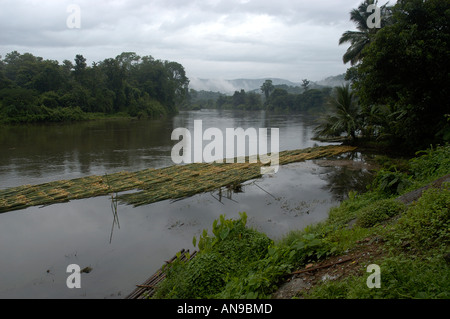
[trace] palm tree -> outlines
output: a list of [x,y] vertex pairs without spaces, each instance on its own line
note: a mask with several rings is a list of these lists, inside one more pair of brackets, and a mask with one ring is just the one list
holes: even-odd
[[[350,46],[347,50],[343,57],[344,64],[350,62],[352,66],[359,62],[363,57],[363,50],[370,42],[373,35],[380,29],[374,28],[369,28],[367,24],[368,19],[372,13],[367,11],[368,6],[373,4],[377,5],[378,0],[365,0],[357,9],[353,9],[350,13],[350,20],[354,22],[358,31],[348,31],[344,32],[339,40],[339,45],[349,42]],[[390,11],[390,7],[387,7],[387,3],[380,7],[381,26],[384,26],[390,23],[391,16]]]
[[316,136],[321,137],[339,136],[344,133],[353,140],[355,140],[357,131],[361,129],[361,124],[362,112],[354,94],[351,90],[349,84],[335,88],[335,94],[329,101],[330,112],[323,117],[320,124],[315,128]]

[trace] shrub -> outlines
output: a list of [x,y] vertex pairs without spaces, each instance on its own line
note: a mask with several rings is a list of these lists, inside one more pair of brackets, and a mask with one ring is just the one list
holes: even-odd
[[419,157],[414,158],[410,162],[411,169],[413,174],[416,179],[424,180],[428,181],[442,176],[450,173],[450,144],[446,144],[448,145],[442,146],[432,147],[424,151],[417,152],[417,154],[424,154]]
[[450,188],[448,182],[440,189],[431,188],[424,192],[421,198],[412,206],[407,210],[403,216],[399,219],[398,230],[394,236],[398,242],[408,242],[417,248],[431,248],[437,246],[445,246],[450,244]]
[[357,224],[362,227],[372,227],[378,223],[397,215],[406,209],[404,204],[394,199],[384,199],[382,200],[378,200],[366,207],[361,209],[358,213],[358,217]]
[[214,294],[215,294],[223,288],[227,274],[230,270],[230,266],[228,260],[216,252],[210,252],[208,253],[201,254],[192,260],[187,267],[185,277],[186,275],[186,290],[181,298],[185,299],[200,298],[206,298]]
[[393,167],[389,169],[382,169],[378,171],[375,178],[370,186],[371,190],[380,192],[380,193],[388,196],[401,194],[411,183],[409,178],[407,174],[403,172],[398,171],[396,167]]
[[422,186],[438,178],[450,173],[450,144],[443,146],[432,147],[426,150],[417,152],[416,155],[421,155],[411,159],[406,163],[400,160],[394,160],[390,161],[382,159],[378,161],[385,167],[378,171],[376,176],[370,186],[370,190],[378,192],[385,196],[395,196]]
[[[246,227],[246,216],[244,212],[239,220],[227,220],[223,215],[213,223],[213,236],[209,236],[205,229],[198,242],[199,251],[195,258],[188,262],[175,261],[175,266],[168,271],[166,279],[161,283],[154,298],[212,298],[221,293],[228,282],[235,280],[239,282],[246,277],[255,264],[266,256],[269,247],[273,242],[264,234]],[[194,247],[197,241],[194,236]]]

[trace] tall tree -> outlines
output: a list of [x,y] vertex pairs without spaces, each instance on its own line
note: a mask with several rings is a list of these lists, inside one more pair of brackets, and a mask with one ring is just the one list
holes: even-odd
[[303,78],[302,83],[301,85],[304,90],[305,93],[309,88],[310,82],[310,81],[306,79],[304,79]]
[[181,103],[186,98],[188,94],[188,90],[189,80],[186,75],[185,69],[180,63],[174,62],[165,61],[164,63],[166,68],[169,79],[172,84],[173,89],[175,93],[175,103],[178,107]]
[[83,79],[86,68],[87,67],[86,60],[83,55],[79,54],[77,54],[74,60],[75,61],[74,70],[74,76],[77,81],[81,83],[85,79]]
[[270,94],[274,89],[274,87],[272,82],[273,81],[269,79],[265,81],[260,88],[263,93],[264,93],[266,101],[268,101]]
[[[346,43],[350,43],[350,45],[343,57],[344,64],[350,62],[351,66],[357,64],[363,57],[363,49],[370,43],[373,36],[379,29],[375,27],[369,27],[367,21],[373,13],[367,10],[370,5],[378,6],[378,0],[365,0],[357,9],[353,9],[350,13],[350,20],[356,24],[357,31],[346,31],[339,40],[339,45]],[[390,8],[385,3],[380,9],[381,27],[383,27],[390,22]]]

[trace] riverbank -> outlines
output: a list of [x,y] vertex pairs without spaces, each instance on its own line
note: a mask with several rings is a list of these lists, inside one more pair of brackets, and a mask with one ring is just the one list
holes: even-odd
[[126,119],[139,119],[143,116],[133,116],[125,112],[121,112],[108,114],[104,113],[91,113],[85,112],[78,108],[73,109],[71,108],[56,108],[54,109],[47,109],[47,112],[43,114],[33,115],[29,115],[20,117],[12,118],[4,116],[0,116],[0,123],[4,125],[28,125],[33,124],[37,125],[50,124],[62,124],[78,122],[98,121],[103,120]]
[[[158,287],[154,298],[387,298],[450,298],[450,282],[444,279],[450,276],[449,260],[450,231],[448,227],[450,200],[450,189],[448,181],[424,190],[419,197],[404,196],[450,173],[450,145],[425,151],[409,161],[390,161],[385,158],[379,161],[382,166],[368,192],[361,194],[353,193],[337,207],[331,209],[327,221],[309,226],[303,230],[291,232],[276,242],[259,232],[245,227],[246,217],[244,212],[239,220],[228,220],[224,217],[214,222],[211,235],[206,229],[198,241],[199,252],[191,262],[178,261],[168,270],[167,277]],[[370,263],[380,266],[381,288],[369,288],[367,267]],[[411,200],[396,200],[399,198],[411,198]]]
[[[425,209],[431,204],[425,202],[431,198],[440,198],[445,199],[439,208],[448,209],[450,202],[448,198],[450,188],[443,183],[450,183],[450,175],[446,175],[435,182],[417,190],[409,192],[397,198],[397,201],[403,202],[407,205],[419,205],[420,208],[408,208],[403,217],[399,214],[388,218],[370,228],[365,236],[355,238],[353,245],[342,254],[334,255],[307,265],[290,273],[271,297],[277,299],[302,298],[324,298],[328,299],[345,298],[432,298],[449,298],[449,285],[441,282],[443,278],[447,278],[449,273],[450,257],[447,245],[443,244],[441,248],[437,243],[428,251],[419,245],[412,249],[411,242],[400,239],[397,244],[392,240],[396,232],[402,233],[402,223],[414,223],[414,216],[407,212]],[[375,264],[380,266],[380,277],[383,283],[382,290],[372,292],[367,288],[368,267]],[[347,236],[359,232],[355,228],[359,220],[353,219],[347,225]],[[445,233],[445,220],[449,215],[442,216],[442,229]],[[425,236],[420,239],[426,241],[433,238]],[[448,235],[442,239],[448,242]],[[410,236],[414,229],[410,229]],[[429,284],[436,286],[430,288]],[[422,199],[423,194],[426,198]]]

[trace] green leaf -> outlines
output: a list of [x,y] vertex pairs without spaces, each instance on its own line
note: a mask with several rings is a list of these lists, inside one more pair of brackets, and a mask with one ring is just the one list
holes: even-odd
[[292,250],[289,255],[289,259],[291,259],[295,256],[296,252],[295,250]]
[[227,237],[230,231],[229,228],[227,228],[223,229],[220,233],[220,239],[223,240]]
[[320,239],[314,239],[307,245],[311,247],[312,247],[320,245],[322,242]]
[[297,250],[301,250],[304,249],[306,245],[305,244],[304,242],[299,242],[293,247]]

